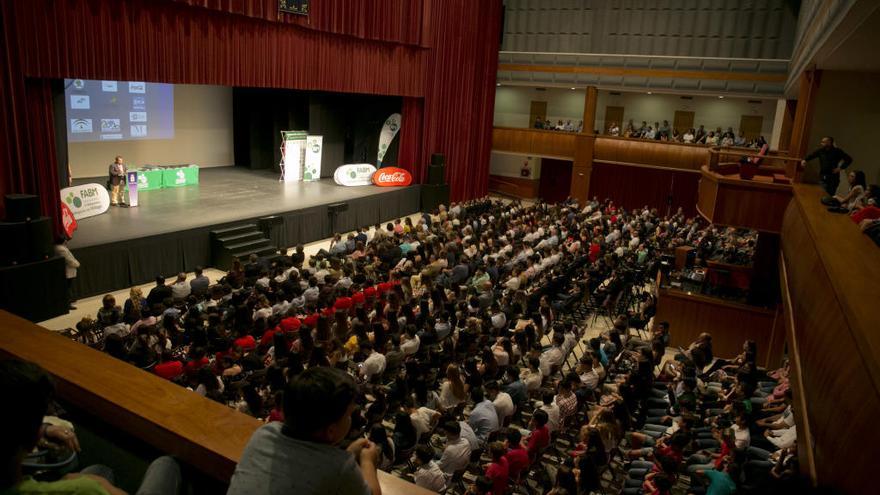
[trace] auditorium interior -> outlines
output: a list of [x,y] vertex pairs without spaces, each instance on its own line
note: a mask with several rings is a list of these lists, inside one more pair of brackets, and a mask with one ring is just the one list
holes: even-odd
[[874,445],[880,445],[880,313],[873,308],[880,271],[880,152],[870,130],[880,115],[880,1],[856,0],[5,0],[0,5],[0,383],[6,393],[0,493],[226,494],[677,495],[873,493]]

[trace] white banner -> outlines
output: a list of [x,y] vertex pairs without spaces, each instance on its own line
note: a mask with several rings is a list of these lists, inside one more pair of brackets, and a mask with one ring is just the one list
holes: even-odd
[[322,148],[323,140],[322,136],[309,135],[307,138],[305,152],[305,160],[303,176],[303,181],[316,181],[321,179],[321,168]]
[[372,184],[372,176],[377,171],[376,167],[370,164],[346,164],[336,169],[334,176],[334,180],[337,184],[345,186],[359,186]]
[[300,181],[303,177],[303,170],[307,132],[305,131],[281,131],[282,137],[282,163],[283,175],[282,180],[287,181]]
[[110,206],[110,196],[105,186],[95,183],[87,184],[65,188],[60,191],[61,200],[68,206],[73,214],[74,218],[78,220],[98,215],[107,211]]
[[381,167],[382,161],[395,136],[396,136],[400,128],[402,116],[398,113],[394,113],[386,119],[380,133],[378,149],[377,166]]

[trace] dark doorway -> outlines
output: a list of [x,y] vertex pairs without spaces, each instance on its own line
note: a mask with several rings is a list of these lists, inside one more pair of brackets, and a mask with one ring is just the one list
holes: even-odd
[[562,160],[546,158],[541,158],[541,166],[539,190],[539,196],[544,202],[551,203],[563,202],[569,195],[571,184],[572,170],[573,162],[568,160]]

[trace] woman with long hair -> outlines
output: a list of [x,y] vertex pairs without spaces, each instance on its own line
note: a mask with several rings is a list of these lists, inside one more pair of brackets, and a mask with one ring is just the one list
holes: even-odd
[[393,464],[395,455],[394,441],[389,438],[384,426],[380,423],[374,423],[371,427],[368,434],[368,440],[376,444],[379,448],[379,458],[375,466],[382,470],[389,470]]
[[464,382],[461,377],[460,371],[457,365],[453,363],[447,366],[446,371],[446,377],[441,385],[440,392],[440,407],[445,411],[453,409],[467,399],[467,394]]
[[123,320],[125,323],[130,325],[134,323],[140,318],[140,314],[146,307],[146,300],[144,297],[141,289],[137,287],[131,287],[129,294],[129,298],[125,301],[123,309]]

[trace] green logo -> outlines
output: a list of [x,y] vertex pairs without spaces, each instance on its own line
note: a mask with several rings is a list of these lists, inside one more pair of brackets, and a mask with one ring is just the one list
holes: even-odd
[[73,192],[70,192],[66,198],[65,197],[65,201],[68,205],[72,205],[77,208],[78,208],[82,206],[82,200],[78,197],[74,196]]
[[356,172],[353,170],[349,173],[350,177],[350,178],[355,179],[357,176]]

